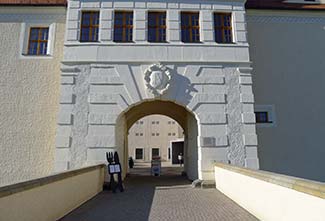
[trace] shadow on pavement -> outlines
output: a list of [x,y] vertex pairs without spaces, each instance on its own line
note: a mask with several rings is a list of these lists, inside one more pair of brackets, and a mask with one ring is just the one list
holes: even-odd
[[60,220],[61,221],[76,221],[119,220],[148,220],[149,218],[155,192],[157,189],[184,188],[190,188],[191,182],[185,177],[178,175],[164,175],[155,177],[146,175],[140,177],[141,171],[135,171],[124,180],[125,192],[121,193],[117,191],[117,193],[113,193],[110,191],[104,191],[99,194]]

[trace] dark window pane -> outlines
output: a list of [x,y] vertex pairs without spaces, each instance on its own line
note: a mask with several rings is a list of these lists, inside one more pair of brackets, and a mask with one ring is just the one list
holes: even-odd
[[198,42],[200,41],[199,24],[199,13],[195,13],[183,12],[181,14],[181,21],[182,37],[182,41],[185,42]]
[[30,33],[30,40],[37,40],[38,39],[39,29],[37,28],[31,28]]
[[37,53],[37,42],[30,42],[29,45],[29,49],[28,54],[32,55],[36,55]]
[[136,154],[135,159],[143,159],[143,149],[136,149],[136,151],[135,156]]
[[46,55],[47,53],[47,48],[48,36],[49,28],[47,27],[32,27],[31,29],[30,27],[29,43],[27,53],[30,55]]
[[47,28],[45,29],[41,29],[40,33],[41,31],[41,39],[39,40],[48,40],[48,29]]
[[255,112],[256,122],[257,123],[271,123],[273,122],[269,121],[268,116],[268,112]]
[[152,151],[152,157],[156,157],[159,156],[159,148],[153,148]]
[[215,35],[215,41],[218,43],[232,43],[232,31],[231,14],[229,13],[215,13],[214,16]]
[[98,41],[99,20],[99,12],[95,11],[90,11],[88,12],[82,12],[81,28],[80,37],[80,41],[87,42],[91,42]]
[[45,42],[41,42],[39,46],[39,54],[44,55],[46,54],[47,47],[47,43]]
[[114,21],[114,41],[117,42],[132,42],[133,36],[133,12],[123,12],[117,11],[115,12]]
[[149,12],[148,15],[148,41],[151,42],[165,42],[166,40],[166,35],[164,34],[166,29],[166,13],[164,12]]

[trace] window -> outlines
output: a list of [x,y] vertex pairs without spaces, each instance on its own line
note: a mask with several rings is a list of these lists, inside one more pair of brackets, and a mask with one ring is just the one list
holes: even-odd
[[135,159],[138,160],[142,160],[143,158],[143,148],[136,148],[135,151]]
[[156,136],[159,136],[161,134],[157,133],[156,132]]
[[159,124],[159,121],[156,121],[156,124]]
[[152,158],[155,157],[159,157],[160,154],[159,151],[160,153],[159,149],[160,148],[152,148]]
[[143,136],[143,133],[140,133],[140,136]]
[[168,124],[171,124],[171,121],[168,121]]
[[149,12],[148,15],[148,41],[151,42],[166,42],[166,13],[164,12]]
[[133,12],[125,11],[117,11],[115,12],[114,21],[114,41],[117,42],[132,42],[133,36]]
[[168,136],[171,136],[171,133],[168,133]]
[[231,43],[233,42],[232,35],[232,22],[231,13],[214,13],[214,17],[215,35],[215,41],[218,43]]
[[80,41],[83,42],[94,42],[98,41],[99,21],[99,12],[97,11],[86,11],[82,12],[81,24]]
[[155,136],[155,133],[152,133],[152,136]]
[[47,53],[48,42],[49,34],[49,28],[47,27],[31,27],[30,30],[28,43],[28,47],[27,54],[30,55],[46,55]]
[[199,13],[197,12],[182,12],[181,15],[181,26],[182,42],[189,43],[201,42],[200,41],[200,33],[199,35],[200,30],[199,23]]
[[152,120],[152,124],[155,124],[157,122],[153,121]]
[[256,122],[256,126],[259,127],[275,127],[276,125],[276,121],[275,110],[274,105],[255,105],[254,107]]
[[172,133],[173,136],[176,136],[176,133]]
[[141,126],[143,123],[143,121],[140,121]]
[[135,136],[139,136],[139,133],[136,133]]
[[272,121],[270,121],[268,116],[268,112],[264,111],[266,112],[255,112],[256,122],[257,123],[272,123]]

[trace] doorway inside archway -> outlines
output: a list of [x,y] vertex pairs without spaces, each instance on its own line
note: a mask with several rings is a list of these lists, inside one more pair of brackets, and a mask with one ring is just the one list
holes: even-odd
[[159,174],[166,175],[179,175],[184,174],[184,166],[183,162],[184,154],[184,130],[175,120],[167,116],[154,114],[141,118],[132,125],[128,132],[128,143],[129,169],[128,171],[130,175],[154,175],[154,165],[158,169]]
[[[182,106],[170,101],[154,100],[143,102],[128,109],[119,116],[116,126],[116,142],[118,146],[119,155],[123,157],[124,176],[133,171],[129,169],[129,156],[133,159],[135,166],[147,168],[146,170],[148,175],[151,174],[148,169],[151,165],[151,161],[160,157],[162,164],[161,174],[168,173],[168,167],[171,172],[186,175],[190,180],[194,180],[198,178],[198,146],[197,142],[198,132],[198,125],[194,114]],[[182,166],[179,165],[178,156],[181,152],[182,158]],[[164,130],[159,129],[160,126],[167,126]],[[145,136],[150,137],[150,140],[144,138]],[[178,169],[172,169],[178,166]],[[170,139],[167,138],[169,134]],[[170,130],[166,128],[172,128]],[[166,168],[164,172],[164,167]]]

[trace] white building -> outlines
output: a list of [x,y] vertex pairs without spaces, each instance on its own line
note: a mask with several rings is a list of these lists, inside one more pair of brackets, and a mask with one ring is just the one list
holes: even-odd
[[[193,1],[189,0],[171,1],[89,1],[85,0],[64,2],[60,1],[37,3],[40,7],[35,7],[35,2],[0,0],[0,35],[2,56],[0,93],[1,97],[0,184],[8,183],[91,164],[105,162],[105,152],[115,150],[119,152],[125,168],[128,156],[128,131],[135,122],[148,115],[161,114],[173,118],[184,129],[185,143],[185,169],[190,179],[213,179],[213,163],[220,161],[250,168],[267,170],[324,181],[324,152],[322,136],[325,131],[323,127],[325,105],[323,101],[324,65],[322,53],[324,48],[325,5],[320,1],[248,1],[245,9],[245,1]],[[255,129],[255,112],[259,123]]]

